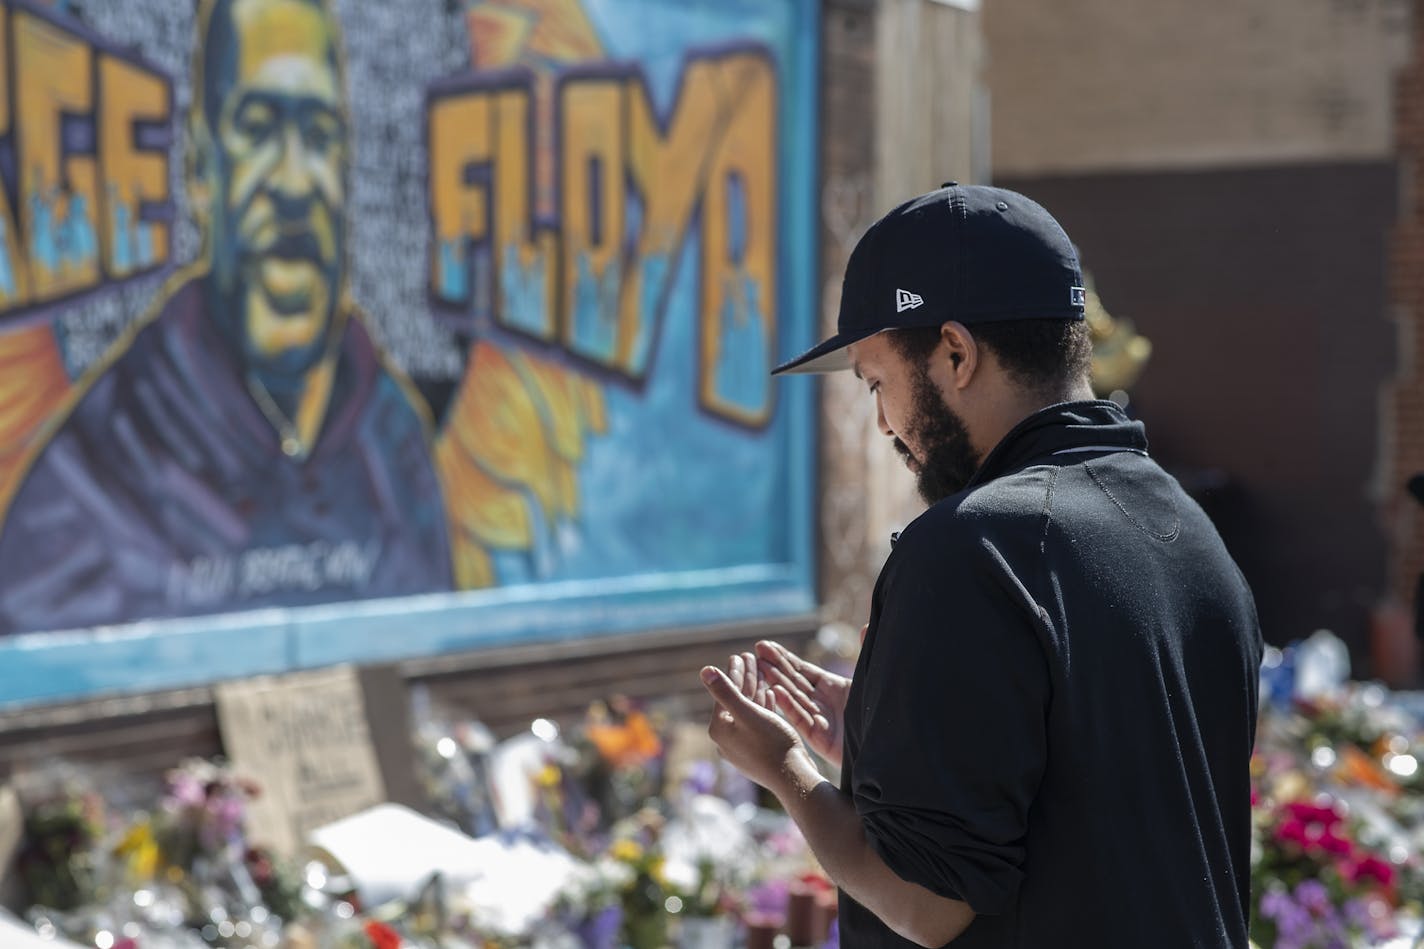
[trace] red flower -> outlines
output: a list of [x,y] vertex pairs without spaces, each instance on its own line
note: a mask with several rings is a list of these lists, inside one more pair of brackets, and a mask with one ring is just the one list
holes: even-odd
[[1307,825],[1321,825],[1328,828],[1336,826],[1344,820],[1344,815],[1330,805],[1318,805],[1300,801],[1285,804],[1285,809],[1290,817]]
[[1387,890],[1393,886],[1395,878],[1395,869],[1391,864],[1372,855],[1368,855],[1346,862],[1342,867],[1342,872],[1346,879],[1353,883],[1374,882]]
[[1319,847],[1329,853],[1338,856],[1349,856],[1353,850],[1353,845],[1348,839],[1337,834],[1332,829],[1326,829],[1320,835],[1316,842]]
[[1278,841],[1285,843],[1291,843],[1295,844],[1303,849],[1309,846],[1312,842],[1305,823],[1295,819],[1285,820],[1275,828],[1275,835]]
[[364,928],[366,934],[373,944],[374,949],[402,949],[402,939],[398,932],[389,926],[373,920],[366,923]]

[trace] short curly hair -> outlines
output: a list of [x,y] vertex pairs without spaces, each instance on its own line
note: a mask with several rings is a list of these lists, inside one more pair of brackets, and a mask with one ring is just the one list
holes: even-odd
[[[977,342],[992,351],[1013,380],[1030,391],[1047,393],[1067,387],[1088,378],[1091,366],[1092,342],[1086,321],[1057,319],[1025,319],[974,324],[966,327]],[[893,329],[887,335],[892,346],[902,358],[922,365],[927,360],[940,341],[940,326]]]

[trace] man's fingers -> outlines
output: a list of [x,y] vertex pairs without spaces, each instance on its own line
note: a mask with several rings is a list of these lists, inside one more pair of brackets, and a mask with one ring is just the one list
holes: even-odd
[[814,728],[816,715],[815,710],[806,706],[800,702],[782,685],[776,685],[771,689],[776,698],[777,710],[783,714],[798,732],[804,735],[809,735]]
[[823,670],[803,659],[779,644],[771,641],[762,641],[757,643],[758,653],[770,664],[779,669],[799,687],[808,693],[815,691],[815,681],[818,680]]
[[752,703],[724,672],[714,666],[706,666],[701,671],[700,676],[704,686],[718,704],[729,713],[735,713],[751,707]]
[[743,688],[745,677],[745,670],[741,656],[736,654],[729,657],[728,668],[728,675],[730,680],[735,687],[740,690]]
[[743,694],[755,702],[760,683],[760,676],[755,656],[750,652],[745,652],[739,655],[744,671],[744,677],[741,683]]
[[768,664],[763,664],[760,671],[774,686],[781,686],[791,698],[809,710],[814,710],[818,708],[818,704],[813,697],[810,690],[804,688],[792,677],[787,675],[781,668]]

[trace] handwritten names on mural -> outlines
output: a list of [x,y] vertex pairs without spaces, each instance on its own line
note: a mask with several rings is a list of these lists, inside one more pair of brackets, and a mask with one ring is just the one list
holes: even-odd
[[169,603],[190,607],[201,607],[237,599],[263,597],[276,593],[311,592],[330,587],[360,589],[369,582],[381,551],[380,543],[348,541],[337,543],[319,541],[306,544],[290,544],[249,549],[236,556],[201,557],[173,567],[168,578]]
[[644,377],[686,239],[696,229],[698,240],[699,399],[714,414],[754,425],[766,422],[771,408],[765,368],[776,343],[777,100],[774,62],[760,47],[733,48],[688,57],[670,113],[658,115],[641,69],[612,63],[562,74],[553,95],[557,217],[543,220],[535,211],[538,101],[533,74],[519,70],[452,80],[432,90],[428,104],[429,198],[434,236],[430,259],[431,294],[437,303],[492,318],[510,330],[557,346],[589,364],[636,382]]
[[169,262],[172,212],[169,159],[172,142],[173,95],[171,81],[163,72],[76,24],[21,3],[0,3],[0,136],[8,153],[0,163],[5,172],[0,190],[0,315],[63,299],[147,272]]

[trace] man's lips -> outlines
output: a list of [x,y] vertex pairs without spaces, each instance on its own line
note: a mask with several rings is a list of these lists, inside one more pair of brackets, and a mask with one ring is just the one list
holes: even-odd
[[905,444],[900,438],[895,438],[893,443],[896,450],[901,456],[904,463],[911,471],[918,471],[919,467],[919,462]]
[[319,266],[323,264],[320,243],[315,234],[308,230],[281,231],[277,237],[261,246],[252,248],[249,252],[250,256],[259,260],[274,258],[296,261],[301,260],[309,261]]

